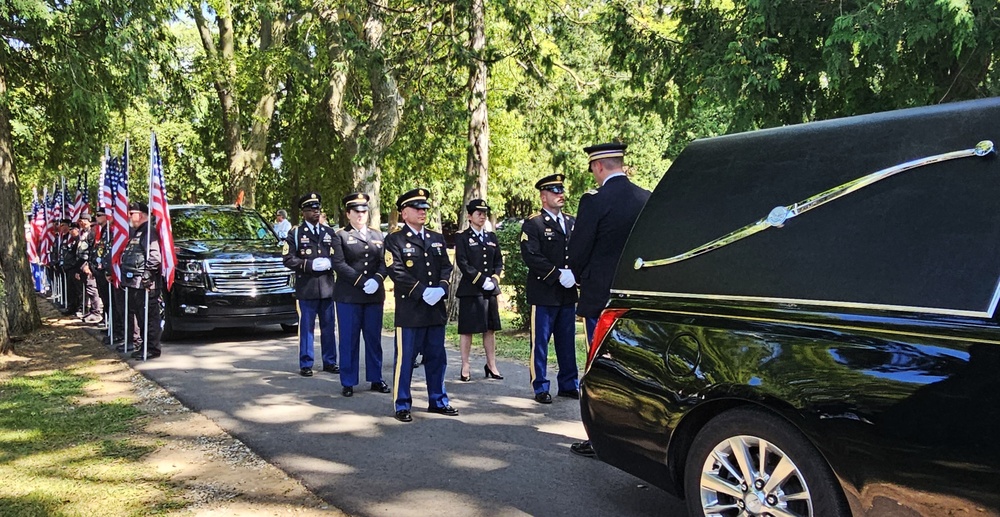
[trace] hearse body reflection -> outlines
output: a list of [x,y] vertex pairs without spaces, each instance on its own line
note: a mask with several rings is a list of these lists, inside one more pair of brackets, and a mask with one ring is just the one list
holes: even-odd
[[655,190],[634,227],[615,276],[611,300],[601,319],[582,386],[582,417],[599,458],[686,498],[692,515],[945,515],[958,511],[979,515],[1000,515],[1000,394],[1000,327],[996,315],[1000,276],[1000,165],[989,142],[1000,142],[1000,99],[989,99],[843,119],[696,141],[681,154]]

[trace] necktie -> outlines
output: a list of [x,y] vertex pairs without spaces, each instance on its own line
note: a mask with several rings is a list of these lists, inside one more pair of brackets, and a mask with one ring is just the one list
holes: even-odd
[[561,229],[563,234],[565,234],[566,230],[563,218],[560,214],[557,218],[557,220]]
[[478,236],[478,238],[481,244],[485,244],[484,232],[481,232],[477,234]]

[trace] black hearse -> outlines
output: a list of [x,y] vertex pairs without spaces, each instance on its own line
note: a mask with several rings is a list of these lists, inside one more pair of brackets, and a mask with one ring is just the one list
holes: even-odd
[[200,331],[226,327],[249,327],[278,324],[290,331],[297,328],[297,315],[294,297],[293,275],[282,263],[280,242],[266,221],[255,210],[234,206],[198,205],[173,205],[170,209],[178,262],[173,289],[166,295],[164,317],[164,339],[175,338],[182,331]]
[[610,301],[599,322],[582,387],[582,418],[600,459],[686,498],[691,515],[736,516],[941,515],[997,515],[1000,511],[1000,325],[997,315],[1000,281],[1000,165],[992,144],[1000,142],[1000,99],[987,99],[820,122],[695,141],[682,152],[655,190],[634,227],[617,268]]

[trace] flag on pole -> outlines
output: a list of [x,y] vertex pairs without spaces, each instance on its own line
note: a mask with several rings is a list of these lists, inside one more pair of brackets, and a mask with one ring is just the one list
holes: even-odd
[[29,225],[26,232],[27,244],[28,248],[27,252],[30,263],[35,264],[39,264],[39,252],[42,228],[38,225],[39,219],[39,215],[41,215],[40,223],[44,224],[44,217],[43,210],[39,202],[38,197],[37,188],[32,187],[32,205]]
[[81,214],[82,214],[83,202],[83,194],[81,185],[82,177],[78,174],[76,185],[76,190],[72,201],[69,206],[69,218],[74,222],[78,221]]
[[122,256],[127,244],[129,235],[128,192],[128,143],[126,142],[122,158],[112,158],[113,168],[112,192],[113,198],[112,243],[112,280],[115,287],[120,287],[122,279],[121,269],[120,265]]
[[150,214],[154,219],[160,245],[163,278],[165,278],[167,290],[170,290],[174,281],[176,265],[176,256],[172,233],[172,227],[167,202],[167,197],[159,149],[155,133],[151,134],[150,163],[150,183],[149,187],[150,199],[149,208]]
[[84,214],[90,214],[91,206],[89,200],[89,174],[85,174],[80,177],[79,191],[82,192],[81,200],[79,204],[77,219]]
[[110,149],[106,145],[105,154],[102,160],[101,171],[98,186],[100,190],[99,193],[98,206],[109,211],[113,205],[111,184],[109,180],[110,175],[108,170],[111,158],[110,155]]
[[45,220],[43,236],[40,246],[40,263],[43,265],[49,265],[50,252],[55,241],[54,199],[48,192],[48,187],[44,188],[43,209]]

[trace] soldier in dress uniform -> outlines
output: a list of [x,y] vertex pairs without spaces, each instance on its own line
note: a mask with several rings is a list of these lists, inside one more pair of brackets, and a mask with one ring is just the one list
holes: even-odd
[[414,189],[399,196],[396,205],[404,224],[399,230],[387,236],[385,243],[385,262],[394,284],[395,306],[396,347],[394,361],[394,391],[395,419],[404,422],[412,421],[411,410],[412,402],[411,391],[412,365],[418,352],[423,354],[429,402],[428,411],[451,416],[457,415],[458,411],[450,405],[444,382],[447,360],[444,345],[447,317],[444,299],[448,290],[448,283],[453,267],[449,259],[443,235],[425,228],[428,204],[426,189]]
[[575,348],[575,304],[577,300],[576,280],[568,262],[568,244],[574,237],[575,218],[561,212],[565,202],[564,174],[555,174],[539,179],[534,186],[540,191],[542,208],[539,213],[524,221],[520,243],[521,255],[529,270],[526,287],[527,300],[531,307],[531,348],[530,375],[535,401],[548,405],[553,401],[549,392],[550,382],[547,377],[548,341],[552,338],[559,368],[557,377],[558,395],[579,399],[579,379]]
[[496,234],[484,229],[490,207],[481,199],[472,199],[466,207],[470,226],[455,237],[456,266],[460,269],[462,275],[456,294],[459,299],[458,329],[462,360],[460,380],[465,381],[472,380],[469,359],[473,334],[482,334],[487,361],[484,370],[486,378],[503,379],[498,370],[495,357],[495,331],[501,328],[498,300],[500,280],[499,276],[503,269],[502,254]]
[[81,265],[76,275],[81,285],[81,291],[84,300],[83,304],[86,308],[83,318],[86,323],[100,323],[103,319],[104,304],[99,292],[94,273],[90,266],[91,261],[96,245],[96,241],[94,228],[91,224],[92,218],[89,213],[82,213],[79,220],[80,232],[76,248],[76,253]]
[[332,228],[320,223],[321,195],[311,191],[298,200],[303,219],[303,224],[290,230],[283,246],[283,262],[285,266],[295,272],[295,294],[299,319],[299,356],[300,376],[309,377],[313,375],[315,322],[318,316],[320,322],[323,371],[340,374],[337,358],[334,301],[335,279],[332,267],[335,233]]
[[[577,314],[584,317],[588,344],[592,339],[598,318],[609,300],[611,283],[627,238],[639,214],[649,197],[651,192],[633,184],[623,170],[626,145],[619,143],[607,143],[583,148],[589,159],[589,168],[599,188],[588,192],[582,196],[578,207],[579,215],[573,237],[569,247],[569,262],[580,283],[580,299],[577,309]],[[589,441],[571,444],[571,451],[582,456],[594,457],[595,453]]]
[[333,244],[332,264],[337,276],[334,298],[339,322],[340,356],[342,394],[347,397],[352,396],[354,387],[359,383],[360,352],[360,339],[363,334],[365,344],[366,382],[370,383],[370,390],[388,394],[391,390],[382,377],[383,356],[381,342],[381,331],[385,294],[383,283],[387,275],[384,259],[384,237],[380,230],[368,226],[369,207],[367,194],[356,192],[345,196],[342,201],[350,224],[337,232]]
[[68,229],[64,243],[61,248],[61,266],[66,279],[67,293],[67,305],[63,315],[75,315],[82,318],[84,314],[83,282],[80,277],[80,269],[83,262],[80,257],[78,248],[81,238],[80,225],[67,219]]
[[136,349],[130,356],[135,359],[144,359],[144,353],[142,340],[145,335],[145,359],[153,359],[161,356],[160,338],[162,326],[161,300],[162,284],[161,258],[158,234],[155,230],[151,230],[148,205],[142,202],[133,202],[128,205],[131,229],[128,243],[121,256],[122,284],[127,288],[129,321],[133,323],[131,331]]

